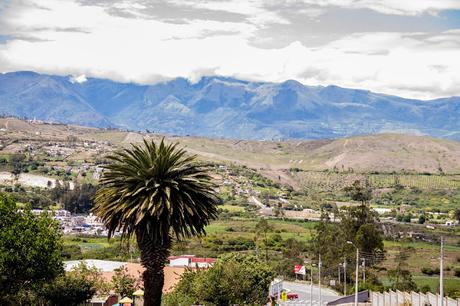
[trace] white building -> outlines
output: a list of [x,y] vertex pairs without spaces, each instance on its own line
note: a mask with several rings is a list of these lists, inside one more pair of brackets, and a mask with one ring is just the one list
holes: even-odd
[[216,262],[216,258],[205,258],[195,257],[195,255],[183,255],[179,256],[171,256],[168,258],[170,262],[169,266],[174,267],[181,267],[202,268],[209,268]]

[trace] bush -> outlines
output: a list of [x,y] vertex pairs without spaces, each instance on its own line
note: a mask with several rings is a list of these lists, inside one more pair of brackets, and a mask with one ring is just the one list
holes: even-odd
[[423,285],[420,289],[419,288],[420,292],[425,293],[432,291],[431,290],[430,286],[428,285]]
[[179,305],[202,304],[210,305],[255,304],[259,305],[266,303],[267,299],[269,286],[275,275],[274,271],[264,262],[252,255],[230,254],[226,254],[220,258],[210,270],[187,271],[183,276],[173,292],[166,295],[163,302],[164,305]]
[[426,267],[422,267],[421,270],[422,273],[426,275],[439,275],[440,271],[439,268],[435,267],[437,268]]
[[68,259],[82,259],[82,254],[80,246],[76,245],[64,245],[63,248],[62,253],[62,257]]
[[459,277],[460,277],[460,267],[456,268],[454,270],[454,276]]

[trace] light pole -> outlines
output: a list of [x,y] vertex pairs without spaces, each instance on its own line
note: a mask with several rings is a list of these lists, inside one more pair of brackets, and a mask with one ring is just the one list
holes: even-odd
[[366,287],[366,258],[362,258],[363,275],[363,285],[365,289]]
[[310,262],[310,305],[312,306],[313,296],[313,266],[315,266],[315,265],[311,260]]
[[356,249],[356,263],[355,282],[355,306],[358,306],[358,295],[359,277],[359,251],[358,247],[356,247],[354,243],[350,241],[347,241],[347,243],[353,245]]
[[443,238],[441,235],[440,259],[440,282],[439,286],[440,288],[439,292],[441,300],[441,306],[444,306],[444,286],[443,281],[444,257]]
[[346,289],[347,283],[347,279],[346,275],[347,267],[346,257],[345,256],[343,265],[344,267],[344,294],[346,297],[347,293],[347,287]]
[[341,264],[339,264],[338,267],[338,283],[340,286],[341,282]]
[[319,277],[318,281],[319,287],[319,306],[322,306],[322,302],[321,289],[321,268],[322,264],[321,259],[321,255],[319,255],[318,270]]

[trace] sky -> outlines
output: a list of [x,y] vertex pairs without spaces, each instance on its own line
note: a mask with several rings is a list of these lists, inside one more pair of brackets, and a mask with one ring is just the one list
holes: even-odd
[[190,0],[0,0],[0,72],[30,70],[44,73],[75,76],[75,80],[85,81],[87,77],[97,77],[126,82],[151,83],[182,77],[197,81],[201,76],[219,75],[257,81],[278,82],[293,79],[307,85],[333,85],[364,89],[411,98],[430,99],[455,95],[460,96],[460,0]]

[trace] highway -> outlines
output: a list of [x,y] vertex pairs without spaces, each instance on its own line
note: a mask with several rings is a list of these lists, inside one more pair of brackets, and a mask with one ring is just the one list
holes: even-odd
[[[291,282],[283,281],[283,289],[287,289],[294,293],[298,293],[299,297],[298,299],[286,302],[279,302],[279,306],[302,306],[306,305],[310,306],[310,287],[309,283],[303,283]],[[337,293],[332,290],[322,287],[321,290],[322,301],[321,305],[325,305],[329,302],[337,299],[340,297]],[[319,306],[319,287],[315,284],[312,289],[312,306]]]

